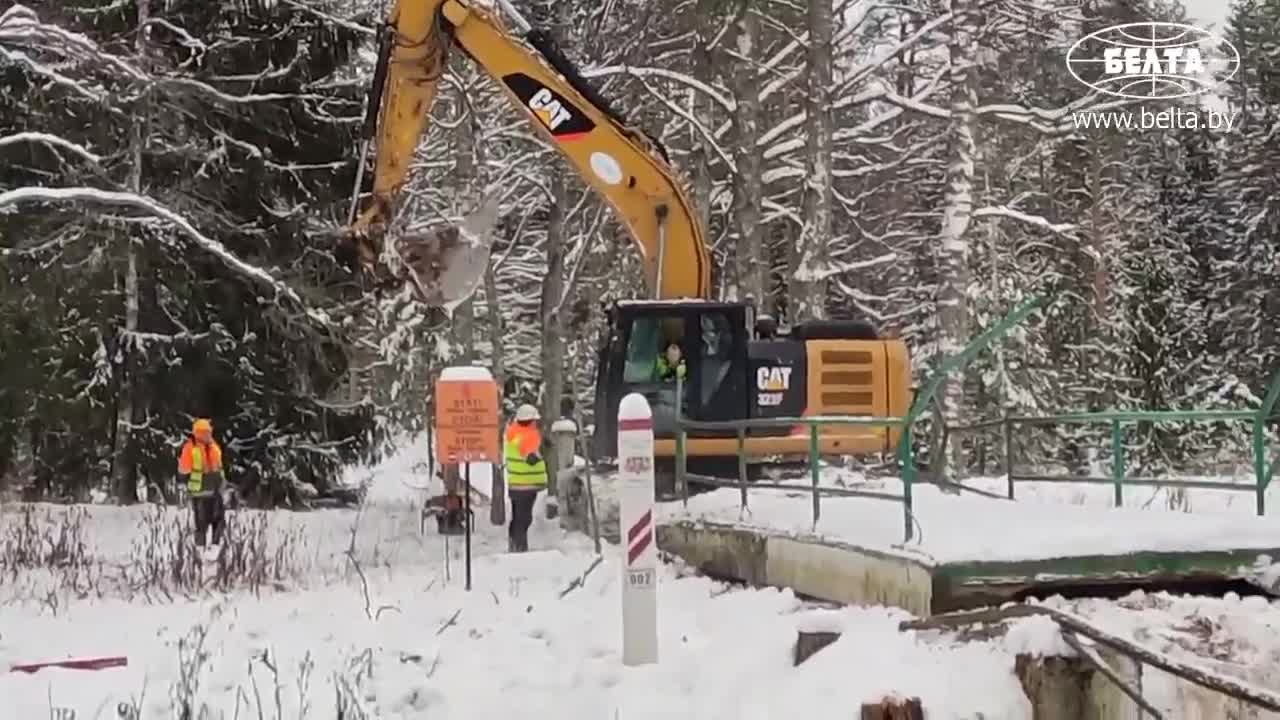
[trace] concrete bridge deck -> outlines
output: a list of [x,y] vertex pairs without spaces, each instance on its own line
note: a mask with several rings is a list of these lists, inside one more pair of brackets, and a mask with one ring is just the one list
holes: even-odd
[[1248,513],[1244,504],[1201,514],[1159,509],[1121,508],[1037,501],[1014,501],[945,493],[933,486],[916,487],[914,513],[918,528],[916,541],[902,544],[902,507],[894,502],[852,497],[822,497],[817,527],[812,520],[812,496],[806,489],[751,492],[747,510],[742,510],[738,490],[723,489],[690,498],[689,502],[660,503],[659,548],[708,573],[753,584],[793,588],[797,593],[834,602],[898,606],[920,616],[1051,595],[1117,597],[1139,588],[1205,594],[1264,592],[1259,579],[1280,555],[1280,520]]

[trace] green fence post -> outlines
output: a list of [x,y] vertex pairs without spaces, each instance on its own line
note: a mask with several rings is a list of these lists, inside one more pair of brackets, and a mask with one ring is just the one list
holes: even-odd
[[737,430],[737,440],[738,470],[741,500],[741,507],[745,510],[748,506],[747,467],[745,453],[745,427],[740,426]]
[[904,543],[912,540],[914,536],[913,515],[913,488],[915,473],[914,453],[911,435],[911,424],[903,423],[898,455],[903,485],[904,533]]
[[1015,492],[1013,474],[1012,441],[1012,421],[1007,409],[1002,422],[1002,431],[1004,447],[1004,467],[1007,479],[1007,495],[1010,500],[1015,499]]
[[1253,447],[1256,493],[1256,511],[1260,516],[1265,514],[1265,493],[1271,477],[1266,454],[1266,430],[1265,425],[1280,400],[1280,370],[1271,379],[1258,414],[1254,417],[1253,430]]
[[813,495],[812,501],[813,507],[813,528],[815,532],[820,516],[820,495],[819,434],[818,423],[812,422],[809,429],[809,458]]
[[1115,507],[1121,507],[1123,503],[1123,486],[1125,461],[1121,421],[1117,419],[1112,419],[1111,424],[1112,466],[1112,476],[1114,484],[1114,497]]
[[944,379],[954,371],[963,367],[992,342],[1006,334],[1010,329],[1024,321],[1030,314],[1044,303],[1044,297],[1036,296],[1016,308],[1001,320],[974,339],[958,354],[944,359],[934,373],[930,375],[921,392],[916,394],[909,411],[902,423],[902,430],[897,455],[901,464],[904,487],[904,509],[907,514],[906,540],[912,540],[911,493],[911,484],[914,479],[913,453],[911,449],[911,428],[929,405]]
[[687,468],[686,434],[683,422],[681,396],[682,398],[682,379],[677,373],[676,384],[675,411],[674,409],[676,435],[675,440],[675,450],[676,454],[675,465],[675,479],[678,491],[681,495],[683,507],[687,509],[689,495],[688,491]]

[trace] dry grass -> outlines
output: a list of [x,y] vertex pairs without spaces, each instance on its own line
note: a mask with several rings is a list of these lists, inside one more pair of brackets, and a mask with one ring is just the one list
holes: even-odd
[[193,546],[189,514],[156,505],[138,514],[140,525],[134,528],[134,538],[125,557],[94,554],[89,534],[90,511],[82,507],[41,506],[30,504],[9,504],[0,513],[0,584],[16,587],[24,579],[42,578],[48,581],[33,589],[37,597],[56,613],[62,598],[116,597],[154,601],[196,596],[211,591],[248,590],[255,593],[300,579],[304,572],[304,543],[300,529],[281,532],[270,527],[267,514],[229,514],[219,557],[207,564]]

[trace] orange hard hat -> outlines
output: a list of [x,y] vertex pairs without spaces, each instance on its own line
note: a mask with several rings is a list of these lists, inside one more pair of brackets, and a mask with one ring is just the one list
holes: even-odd
[[210,420],[203,418],[199,418],[194,421],[192,428],[193,434],[212,433],[212,426]]

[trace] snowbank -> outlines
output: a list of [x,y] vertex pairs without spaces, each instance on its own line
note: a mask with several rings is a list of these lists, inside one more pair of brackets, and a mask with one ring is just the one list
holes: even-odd
[[[129,667],[93,672],[46,670],[34,675],[0,674],[0,693],[14,717],[44,717],[52,705],[76,710],[77,717],[92,717],[97,708],[142,700],[143,717],[169,716],[172,695],[193,697],[193,710],[205,702],[213,712],[256,717],[259,694],[268,717],[276,717],[277,692],[283,717],[297,717],[301,699],[310,705],[309,718],[336,718],[335,697],[350,695],[370,717],[496,718],[523,717],[598,718],[848,718],[861,702],[894,691],[920,695],[928,707],[994,719],[1026,717],[1026,704],[1012,675],[1012,657],[996,642],[954,646],[923,641],[895,629],[904,615],[884,609],[846,609],[825,621],[843,628],[843,638],[796,669],[790,663],[797,627],[808,621],[802,605],[789,591],[731,590],[703,578],[677,578],[670,567],[664,568],[660,593],[660,664],[628,669],[620,665],[620,571],[612,552],[579,588],[561,598],[562,590],[590,566],[591,554],[556,550],[522,555],[477,558],[472,593],[462,590],[460,563],[447,581],[442,567],[371,584],[371,619],[360,590],[344,587],[259,598],[245,595],[159,606],[141,606],[109,601],[79,604],[55,616],[5,608],[0,663],[89,655],[129,655]],[[199,662],[191,645],[200,644],[207,657]]]
[[[1191,513],[1160,507],[1110,507],[1102,504],[1069,502],[1045,488],[1015,502],[966,493],[958,495],[945,493],[932,484],[917,484],[914,488],[914,515],[918,526],[915,540],[903,547],[903,515],[900,503],[882,500],[825,496],[821,499],[821,518],[815,530],[812,523],[811,496],[797,479],[796,491],[757,490],[750,493],[748,511],[740,510],[740,495],[737,489],[722,489],[690,498],[687,512],[679,502],[664,503],[660,514],[665,520],[698,519],[804,534],[814,533],[870,549],[906,552],[932,562],[1010,561],[1093,555],[1115,555],[1143,551],[1205,551],[1280,547],[1280,518],[1240,512]],[[860,481],[830,468],[824,474],[822,483],[896,494],[903,492],[897,480]],[[1222,509],[1243,507],[1229,501],[1233,493],[1221,491],[1200,491],[1219,495]],[[1076,493],[1084,489],[1057,486],[1055,490]]]

